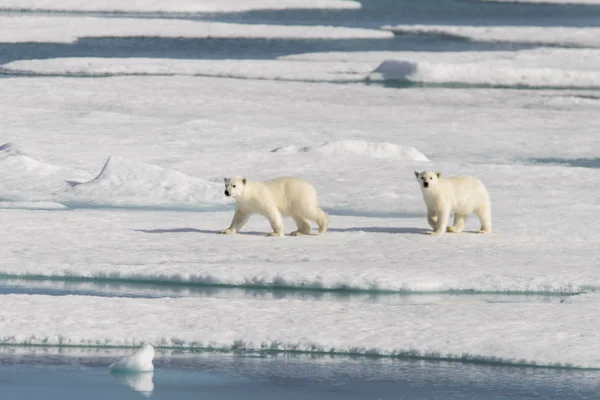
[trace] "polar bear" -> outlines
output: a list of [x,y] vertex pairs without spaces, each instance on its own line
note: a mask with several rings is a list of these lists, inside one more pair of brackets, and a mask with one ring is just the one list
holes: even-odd
[[[451,177],[447,179],[441,178],[441,173],[426,171],[420,172],[415,171],[414,173],[420,185],[425,203],[427,207],[427,217],[429,225],[433,228],[432,235],[440,235],[446,231],[457,233],[462,232],[468,214],[475,213],[481,222],[479,233],[491,233],[492,229],[490,197],[483,183],[475,177],[466,175]],[[455,213],[454,226],[447,226],[451,211]]]
[[236,198],[236,210],[230,227],[220,233],[225,234],[234,234],[245,225],[251,214],[257,213],[267,218],[273,230],[268,236],[282,236],[284,232],[283,216],[292,216],[298,229],[290,234],[294,236],[302,234],[307,235],[311,234],[311,221],[317,222],[319,229],[319,233],[323,233],[327,230],[328,220],[327,214],[318,207],[318,201],[316,189],[306,181],[292,177],[282,177],[263,182],[253,181],[238,177],[224,178],[225,188],[225,196]]

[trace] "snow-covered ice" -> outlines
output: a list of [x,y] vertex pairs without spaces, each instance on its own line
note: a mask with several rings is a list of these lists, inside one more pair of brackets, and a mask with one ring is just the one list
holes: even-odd
[[361,140],[344,140],[340,141],[330,141],[315,145],[301,146],[303,147],[293,146],[287,146],[276,148],[270,151],[286,154],[318,152],[319,153],[332,156],[346,155],[365,156],[376,158],[388,158],[400,160],[429,161],[426,156],[413,147],[403,147],[393,143],[385,142],[372,142]]
[[[600,194],[594,184],[598,169],[569,166],[569,160],[596,159],[600,151],[596,122],[600,104],[596,91],[574,89],[597,87],[597,49],[538,49],[492,53],[422,52],[305,54],[273,60],[182,60],[70,58],[16,61],[3,67],[9,71],[57,75],[0,78],[0,111],[3,121],[0,157],[0,225],[4,233],[0,250],[0,277],[3,283],[17,279],[88,284],[137,284],[140,295],[161,296],[158,291],[144,293],[145,284],[170,283],[182,288],[179,298],[128,298],[89,296],[2,295],[0,344],[60,346],[138,347],[149,342],[159,347],[231,350],[316,352],[480,361],[547,366],[600,368],[598,328],[600,293],[598,234],[591,227],[600,210]],[[156,19],[5,15],[0,22],[0,38],[6,42],[41,41],[71,43],[79,38],[109,36],[312,38],[391,38],[391,32],[337,28],[264,26]],[[260,180],[285,175],[299,175],[316,186],[322,206],[330,213],[330,231],[320,236],[265,238],[265,218],[253,218],[241,234],[231,237],[217,234],[230,222],[234,205],[223,196],[222,177],[234,174]],[[422,198],[413,170],[440,170],[446,175],[469,173],[483,180],[492,197],[495,234],[475,235],[478,224],[472,217],[464,234],[430,238]],[[476,40],[523,41],[597,46],[596,29],[441,27],[440,34],[464,34]],[[362,82],[385,60],[404,61],[416,69],[415,82],[568,87],[564,90],[410,88],[399,90]],[[544,294],[558,300],[546,303],[466,301],[402,302],[338,301],[326,292],[368,295],[385,292],[426,294]],[[265,293],[257,296],[210,294],[186,297],[185,289],[216,287]],[[318,301],[276,295],[273,287],[322,294]],[[545,63],[554,67],[544,76]]]
[[61,199],[79,203],[92,203],[102,205],[139,205],[139,199],[146,199],[146,205],[181,205],[220,204],[226,202],[222,193],[222,183],[210,182],[200,178],[191,177],[177,171],[173,171],[144,163],[117,157],[109,157],[98,175],[88,182],[76,183],[65,191]]
[[[278,301],[197,299],[134,299],[67,296],[40,296],[4,295],[0,317],[3,326],[0,341],[9,344],[30,344],[92,346],[135,346],[148,341],[162,347],[195,349],[312,352],[340,354],[420,357],[424,358],[481,361],[525,365],[600,368],[600,356],[594,350],[600,338],[596,323],[600,315],[597,293],[594,303],[572,304],[520,304],[502,303],[490,305],[419,305],[400,307],[394,305],[351,303],[320,303],[318,308],[310,302],[284,299]],[[36,319],[32,317],[22,309],[36,310]]]
[[433,84],[448,84],[478,86],[580,88],[600,88],[600,49],[567,49],[539,48],[534,50],[473,52],[369,52],[303,54],[281,57],[276,60],[184,60],[140,58],[65,58],[15,61],[3,65],[2,69],[7,72],[64,76],[149,75],[181,75],[312,82],[358,82],[388,80]]
[[279,60],[184,60],[136,58],[115,58],[111,59],[101,58],[83,58],[64,58],[41,60],[23,60],[11,62],[3,65],[2,70],[15,73],[54,75],[97,76],[116,75],[181,75],[247,79],[284,80],[291,81],[314,82],[322,81],[331,82],[343,82],[364,81],[367,76],[373,69],[373,65],[361,63],[349,64],[341,64],[337,62],[299,62]]
[[582,47],[591,47],[596,48],[600,47],[600,28],[590,27],[562,27],[510,26],[465,26],[423,25],[400,25],[390,26],[386,25],[381,28],[396,34],[429,35],[442,35],[471,40],[485,42],[527,43],[531,44]]
[[213,13],[224,12],[240,12],[254,10],[312,9],[357,9],[362,6],[358,1],[346,0],[279,0],[275,1],[269,0],[204,0],[200,1],[194,0],[177,0],[131,1],[125,2],[118,0],[91,0],[63,0],[59,1],[49,0],[3,0],[0,6],[0,10],[17,10],[56,11],[91,11],[114,12],[165,12],[184,13],[207,12]]
[[37,16],[0,16],[0,43],[23,43],[27,42],[50,43],[73,43],[82,38],[131,37],[194,38],[240,38],[333,39],[368,38],[373,39],[389,39],[393,33],[381,30],[325,26],[301,26],[246,24],[169,19],[115,18],[59,16]]
[[153,360],[155,355],[155,351],[153,346],[149,344],[145,344],[142,348],[138,350],[132,355],[124,357],[109,365],[109,370],[117,372],[149,372],[154,370]]

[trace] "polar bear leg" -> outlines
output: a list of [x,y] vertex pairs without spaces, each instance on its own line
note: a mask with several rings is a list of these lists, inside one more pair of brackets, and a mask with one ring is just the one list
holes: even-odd
[[320,234],[325,233],[328,227],[328,215],[324,211],[319,208],[315,208],[315,209],[308,212],[303,217],[309,220],[314,221],[318,226],[318,230]]
[[449,226],[447,229],[448,232],[459,233],[463,230],[465,222],[467,218],[467,214],[461,214],[455,213],[454,221],[454,225],[453,226]]
[[437,220],[436,225],[433,232],[430,234],[435,235],[441,235],[446,232],[449,218],[450,210],[449,210],[441,209],[443,210],[438,210]]
[[428,222],[432,229],[435,229],[437,218],[436,214],[433,212],[429,212],[428,210],[427,217]]
[[273,230],[273,232],[267,234],[267,236],[283,236],[284,229],[283,220],[281,214],[277,208],[273,208],[265,215],[269,222]]
[[475,210],[475,214],[477,215],[480,220],[481,224],[481,228],[478,233],[491,233],[492,230],[491,210],[489,206],[483,206]]
[[294,236],[298,236],[302,234],[305,235],[310,235],[311,233],[312,228],[311,223],[308,219],[300,217],[301,216],[294,216],[291,218],[293,218],[297,226],[297,230],[292,232],[291,235]]
[[318,225],[318,230],[320,234],[322,234],[326,232],[328,227],[328,214],[319,208],[317,211],[317,217],[316,222]]
[[243,212],[239,210],[236,210],[230,227],[222,231],[221,230],[221,234],[234,234],[238,231],[244,227],[251,214]]

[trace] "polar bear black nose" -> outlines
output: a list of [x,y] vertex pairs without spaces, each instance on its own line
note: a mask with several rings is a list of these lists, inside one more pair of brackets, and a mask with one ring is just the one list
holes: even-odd
[[423,183],[424,187],[428,187],[429,186],[429,182],[425,182]]
[[230,196],[230,194],[228,190],[225,190],[224,194],[227,196]]

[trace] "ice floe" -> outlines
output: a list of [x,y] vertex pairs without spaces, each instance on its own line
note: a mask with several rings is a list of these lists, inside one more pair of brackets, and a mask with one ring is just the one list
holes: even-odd
[[186,60],[138,58],[115,58],[111,59],[101,58],[87,58],[64,58],[41,60],[23,60],[11,62],[2,66],[4,71],[15,73],[54,75],[97,76],[116,75],[181,75],[247,79],[280,80],[317,82],[321,81],[332,82],[343,82],[364,81],[366,77],[372,70],[373,66],[361,63],[354,64],[333,62],[299,62],[279,60]]
[[[600,356],[594,351],[600,338],[597,323],[600,313],[596,302],[588,304],[521,304],[517,303],[483,304],[417,305],[406,307],[379,304],[320,302],[317,307],[311,302],[292,300],[277,301],[216,299],[136,299],[69,296],[44,296],[6,295],[2,298],[0,343],[13,345],[80,346],[135,346],[150,341],[160,347],[248,351],[276,351],[401,357],[560,367],[600,368]],[[33,319],[24,309],[37,311]]]
[[73,43],[82,38],[133,37],[194,38],[233,38],[340,39],[362,38],[377,39],[386,39],[394,36],[391,32],[381,30],[325,26],[306,26],[243,24],[169,19],[115,18],[57,16],[0,16],[0,42],[11,43],[37,42],[42,43]]
[[524,43],[532,44],[599,48],[600,44],[600,28],[588,27],[583,28],[575,27],[564,27],[504,26],[473,26],[429,25],[398,25],[394,26],[382,26],[383,30],[392,32],[397,35],[403,34],[424,35],[442,35],[476,41],[487,42]]
[[208,12],[212,13],[225,12],[240,12],[254,10],[314,9],[357,9],[362,6],[358,1],[346,0],[252,0],[248,1],[230,0],[204,0],[200,1],[190,0],[156,0],[151,2],[143,1],[135,1],[125,2],[117,0],[102,1],[96,0],[91,1],[81,0],[62,0],[58,2],[50,0],[4,0],[0,6],[0,10],[22,10],[49,11],[128,12],[162,12],[185,13]]

